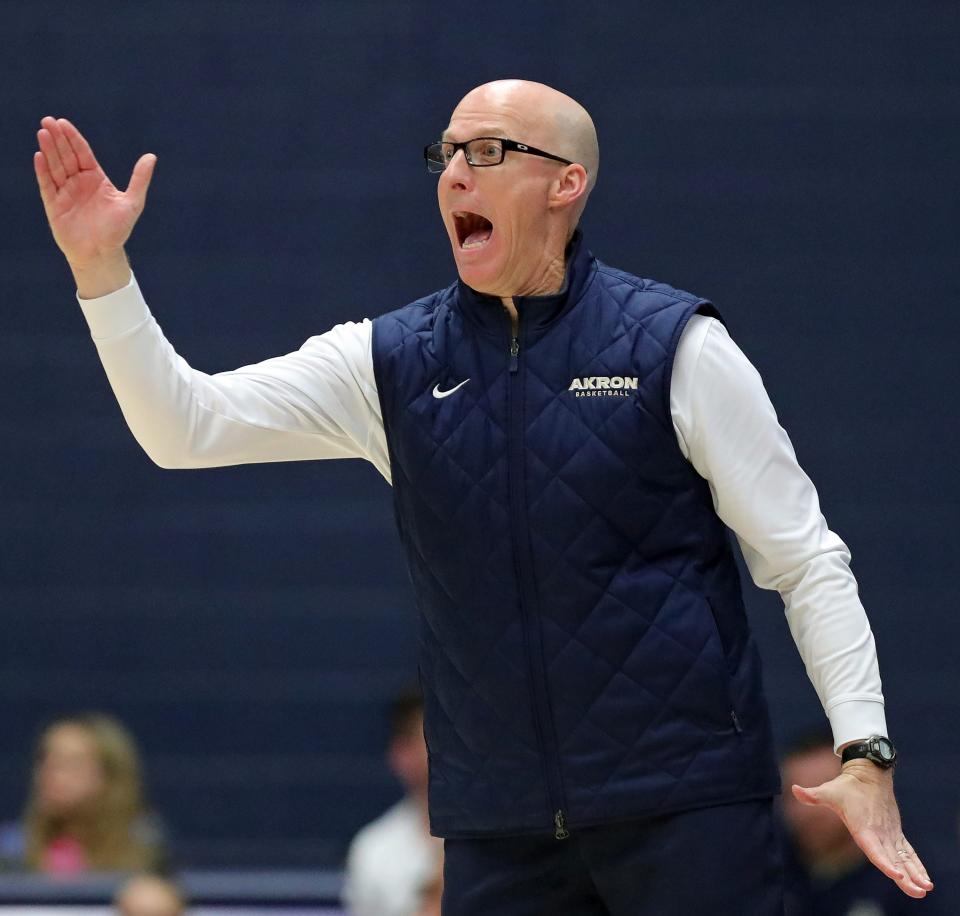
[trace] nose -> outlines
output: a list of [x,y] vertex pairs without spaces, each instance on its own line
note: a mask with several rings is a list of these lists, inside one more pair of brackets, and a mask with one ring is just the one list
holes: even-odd
[[464,150],[458,149],[442,174],[441,179],[453,189],[462,190],[469,190],[473,184],[473,170],[467,161]]

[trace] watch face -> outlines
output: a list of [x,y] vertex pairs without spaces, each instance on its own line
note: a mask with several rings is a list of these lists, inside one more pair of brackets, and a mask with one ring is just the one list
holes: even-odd
[[876,737],[875,742],[876,751],[883,761],[890,761],[894,759],[895,752],[891,741],[884,737]]

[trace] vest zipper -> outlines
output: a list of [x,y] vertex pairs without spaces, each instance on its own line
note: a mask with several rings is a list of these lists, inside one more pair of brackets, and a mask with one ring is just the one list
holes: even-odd
[[546,681],[546,672],[536,612],[535,586],[527,577],[527,571],[532,567],[523,473],[524,457],[522,402],[522,377],[519,373],[520,331],[519,325],[514,336],[511,328],[508,395],[508,474],[512,540],[524,641],[532,692],[534,718],[544,771],[545,787],[553,816],[554,838],[560,841],[569,837],[564,808],[564,795]]

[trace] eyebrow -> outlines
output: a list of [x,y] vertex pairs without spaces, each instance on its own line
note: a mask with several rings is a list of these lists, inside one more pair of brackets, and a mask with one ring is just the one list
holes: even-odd
[[[469,139],[473,139],[477,137],[496,137],[502,139],[507,139],[503,129],[490,127],[491,128],[484,128],[482,132]],[[449,133],[450,129],[449,127],[442,132],[440,139],[443,143],[451,140]]]

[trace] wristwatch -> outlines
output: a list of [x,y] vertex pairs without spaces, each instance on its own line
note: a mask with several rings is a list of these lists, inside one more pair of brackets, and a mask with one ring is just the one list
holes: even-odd
[[878,766],[884,769],[890,769],[896,765],[898,758],[897,752],[892,742],[886,736],[874,735],[863,741],[852,744],[843,750],[841,760],[843,764],[853,759],[864,758],[868,759]]

